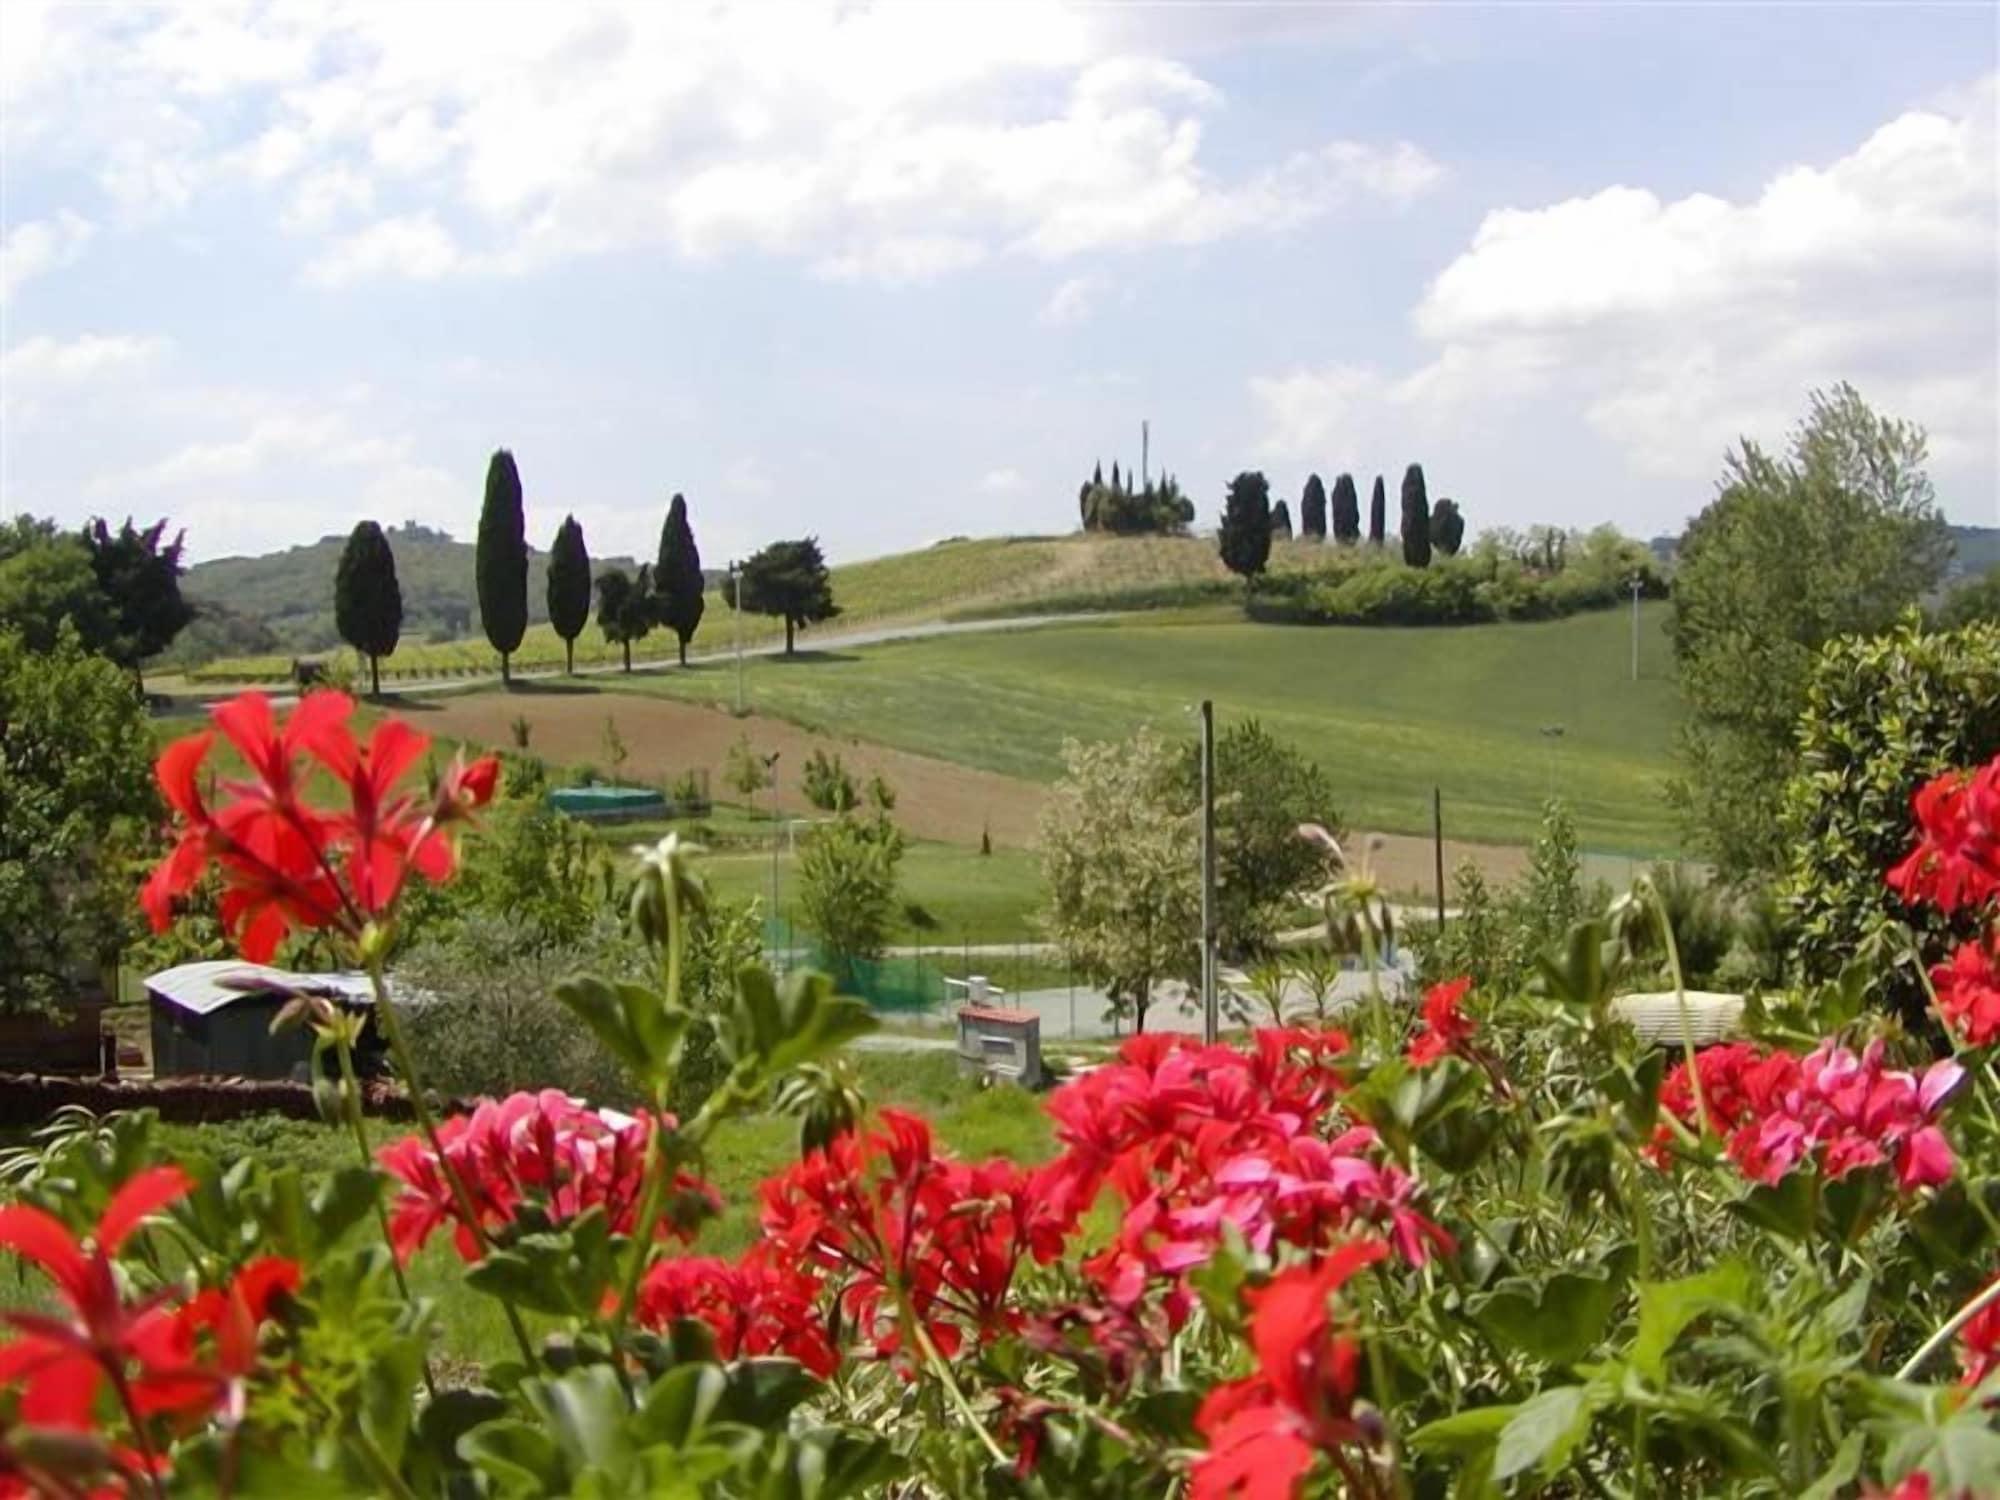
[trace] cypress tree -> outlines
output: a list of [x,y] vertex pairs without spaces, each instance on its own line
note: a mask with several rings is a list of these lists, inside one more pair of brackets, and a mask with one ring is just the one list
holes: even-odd
[[379,524],[365,519],[353,528],[338,562],[335,583],[335,614],[338,633],[355,650],[369,659],[372,696],[380,697],[379,658],[394,652],[400,635],[403,607],[392,550]]
[[1386,513],[1386,495],[1383,477],[1378,474],[1375,479],[1371,495],[1368,538],[1371,545],[1380,546],[1384,544]]
[[484,501],[477,535],[475,561],[477,594],[484,633],[501,658],[503,682],[511,682],[510,656],[521,644],[527,624],[527,558],[521,481],[512,454],[504,449],[496,451],[489,462]]
[[1352,476],[1344,472],[1337,477],[1330,502],[1332,530],[1335,540],[1345,545],[1354,545],[1360,538],[1360,516],[1357,491]]
[[1121,478],[1118,462],[1114,459],[1110,483],[1111,489],[1117,493],[1121,488]]
[[558,530],[552,545],[547,573],[546,592],[549,620],[565,646],[567,674],[574,675],[574,642],[588,623],[592,594],[591,566],[582,529],[573,515],[568,515]]
[[1299,522],[1301,536],[1323,540],[1327,533],[1327,493],[1317,472],[1310,474],[1302,493]]
[[1273,538],[1277,540],[1291,540],[1293,535],[1293,525],[1288,503],[1280,499],[1272,509],[1271,518],[1271,530]]
[[1457,556],[1462,544],[1464,531],[1464,519],[1455,501],[1449,498],[1440,498],[1432,509],[1430,529],[1431,539],[1436,550],[1448,556]]
[[696,543],[687,518],[687,507],[683,495],[673,495],[663,527],[653,580],[660,619],[677,637],[679,663],[686,666],[688,644],[699,625],[705,609],[705,580]]
[[1254,588],[1255,577],[1265,569],[1271,547],[1272,521],[1268,481],[1261,472],[1247,471],[1238,474],[1230,483],[1217,536],[1220,555],[1226,566],[1246,580],[1246,592]]
[[1411,567],[1424,568],[1429,566],[1432,554],[1431,539],[1431,513],[1424,476],[1420,464],[1412,463],[1406,469],[1401,488],[1401,538],[1404,561]]

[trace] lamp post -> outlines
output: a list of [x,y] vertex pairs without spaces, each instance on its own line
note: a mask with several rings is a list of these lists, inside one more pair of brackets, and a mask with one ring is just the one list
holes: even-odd
[[733,629],[736,672],[736,716],[741,717],[745,715],[744,669],[741,624],[741,568],[733,558],[729,565],[729,575],[733,590]]
[[1201,861],[1201,950],[1200,975],[1204,1042],[1213,1046],[1219,1037],[1219,1014],[1216,982],[1215,837],[1214,802],[1214,717],[1212,700],[1205,699],[1200,703]]
[[1630,584],[1632,595],[1631,644],[1631,680],[1636,683],[1639,679],[1640,627],[1640,602],[1643,580],[1635,575]]

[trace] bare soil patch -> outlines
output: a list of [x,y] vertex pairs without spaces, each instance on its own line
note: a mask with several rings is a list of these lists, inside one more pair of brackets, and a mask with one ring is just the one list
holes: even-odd
[[[976,845],[985,829],[998,846],[1029,847],[1045,790],[1034,783],[859,741],[812,732],[783,720],[753,714],[740,719],[717,709],[660,698],[590,692],[479,693],[410,705],[423,729],[489,749],[512,746],[511,722],[519,715],[530,723],[530,750],[557,765],[593,764],[608,775],[604,747],[605,722],[612,717],[631,754],[623,769],[625,778],[656,782],[694,770],[708,772],[713,796],[730,799],[723,777],[729,748],[744,735],[759,754],[777,753],[778,807],[802,815],[813,811],[798,788],[802,766],[816,748],[837,754],[862,783],[879,772],[897,792],[896,819],[915,838]],[[759,806],[769,807],[769,791],[758,795]]]

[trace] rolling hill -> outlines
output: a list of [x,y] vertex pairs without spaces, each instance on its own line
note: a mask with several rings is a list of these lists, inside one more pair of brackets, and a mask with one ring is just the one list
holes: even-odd
[[[279,651],[312,652],[339,646],[333,611],[333,579],[346,536],[326,536],[313,543],[262,556],[218,559],[194,565],[184,578],[184,593],[199,606],[213,606],[269,629]],[[430,640],[450,641],[475,632],[477,619],[473,545],[411,521],[388,532],[405,607],[404,639],[413,645]],[[530,549],[528,598],[531,621],[544,622],[547,553]],[[637,567],[629,558],[608,558],[600,566]]]

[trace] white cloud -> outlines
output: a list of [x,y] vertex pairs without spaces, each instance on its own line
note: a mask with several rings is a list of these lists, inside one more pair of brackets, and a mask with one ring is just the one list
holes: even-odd
[[1089,276],[1067,278],[1056,287],[1038,313],[1038,321],[1048,326],[1059,327],[1069,326],[1085,321],[1091,314],[1098,286],[1097,279]]
[[1006,495],[1020,492],[1026,486],[1023,476],[1014,468],[999,468],[987,472],[980,480],[979,487],[983,493],[994,495]]
[[86,334],[66,341],[47,336],[32,337],[0,354],[0,395],[12,399],[49,387],[78,384],[143,367],[153,361],[167,346],[167,340],[149,336]]
[[[1357,195],[1397,204],[1432,185],[1439,170],[1414,144],[1339,141],[1228,177],[1204,165],[1203,128],[1224,102],[1215,85],[1082,5],[1056,0],[855,4],[842,0],[706,8],[624,0],[587,7],[491,6],[469,27],[456,6],[353,3],[269,7],[227,3],[108,16],[83,6],[35,16],[47,57],[8,82],[16,138],[90,169],[132,216],[172,211],[226,177],[265,185],[289,229],[337,229],[342,238],[308,260],[307,279],[326,286],[374,275],[428,278],[463,270],[520,271],[585,254],[660,247],[692,258],[750,251],[801,259],[820,275],[896,282],[931,279],[1010,253],[1052,260],[1285,229]],[[394,188],[428,205],[369,226],[352,223]]]
[[723,481],[726,488],[733,493],[753,497],[763,497],[772,494],[776,487],[775,479],[766,464],[760,459],[753,455],[741,457],[733,461],[724,472]]
[[51,218],[31,220],[9,229],[0,243],[0,301],[8,301],[22,284],[37,276],[69,264],[78,258],[96,230],[93,223],[66,208]]
[[306,265],[304,276],[312,284],[335,287],[372,275],[393,274],[416,280],[432,280],[469,263],[452,237],[429,213],[382,220],[337,242]]
[[1690,482],[1713,476],[1725,448],[1743,433],[1775,441],[1803,409],[1807,389],[1851,379],[1874,404],[1927,426],[1936,463],[1992,486],[2000,396],[1993,253],[1996,206],[1995,85],[1990,77],[1952,110],[1915,110],[1887,123],[1830,165],[1790,167],[1744,202],[1700,193],[1669,202],[1642,188],[1619,186],[1535,209],[1496,209],[1430,285],[1411,316],[1414,330],[1432,349],[1428,361],[1406,372],[1351,366],[1295,370],[1251,381],[1270,453],[1301,457],[1353,452],[1364,439],[1392,434],[1407,447],[1444,441],[1469,458],[1482,443],[1518,440],[1504,430],[1532,402],[1543,443],[1575,440],[1574,412],[1634,475]]

